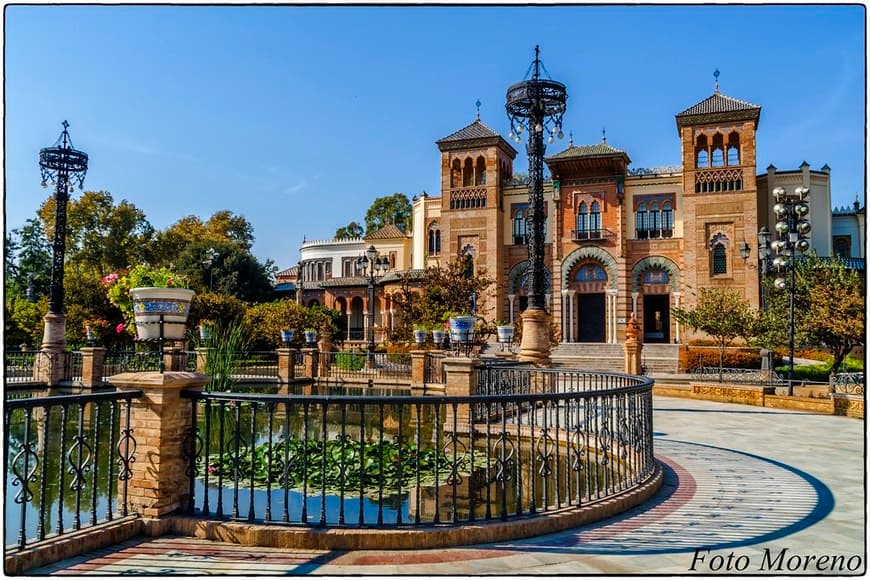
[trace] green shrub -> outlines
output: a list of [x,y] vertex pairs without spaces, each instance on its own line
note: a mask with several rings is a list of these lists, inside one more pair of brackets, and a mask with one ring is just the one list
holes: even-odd
[[[727,350],[724,355],[723,364],[723,368],[761,369],[761,357],[759,352],[755,351],[733,350]],[[718,349],[689,349],[686,369],[688,373],[701,367],[714,368],[718,368],[719,364],[719,356]],[[782,359],[775,354],[775,362]]]
[[339,369],[355,371],[361,370],[365,366],[366,354],[342,351],[336,354],[336,364]]

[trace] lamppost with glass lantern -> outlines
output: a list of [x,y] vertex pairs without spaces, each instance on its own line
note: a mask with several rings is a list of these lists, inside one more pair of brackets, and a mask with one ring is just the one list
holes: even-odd
[[375,349],[374,332],[374,287],[376,276],[380,276],[389,269],[389,261],[386,256],[380,257],[376,248],[371,244],[366,250],[364,255],[358,259],[358,265],[364,276],[367,276],[368,290],[368,309],[367,313],[368,327],[368,343],[367,350],[370,358]]
[[532,77],[509,87],[506,96],[506,109],[511,125],[510,137],[519,143],[523,129],[529,133],[527,148],[529,162],[529,209],[527,217],[529,267],[527,271],[528,281],[528,308],[522,313],[523,333],[519,360],[545,365],[549,363],[550,344],[549,335],[549,318],[545,308],[544,243],[543,162],[545,147],[543,140],[545,132],[549,134],[548,142],[553,143],[554,137],[563,138],[562,119],[566,109],[567,92],[564,84],[541,76],[542,65],[539,58],[539,47],[535,46],[535,59],[530,68],[533,72]]
[[55,188],[55,219],[52,252],[51,286],[48,312],[45,317],[45,325],[42,349],[46,351],[61,352],[65,349],[65,320],[63,312],[64,292],[64,272],[67,202],[76,184],[81,190],[88,167],[88,154],[73,148],[68,129],[69,124],[65,119],[62,124],[63,130],[54,146],[40,149],[39,164],[41,171],[41,185],[45,188],[51,183]]
[[202,264],[208,269],[209,273],[209,292],[212,292],[213,282],[213,266],[218,254],[217,250],[213,248],[209,248],[205,251],[205,255]]
[[797,187],[790,193],[784,188],[778,187],[773,190],[775,203],[773,210],[777,220],[775,225],[776,237],[770,244],[771,249],[776,255],[771,264],[778,274],[773,286],[779,290],[789,290],[789,367],[788,375],[789,393],[791,396],[794,365],[795,312],[794,305],[796,288],[795,283],[796,261],[798,253],[803,253],[809,250],[810,244],[807,237],[811,230],[811,224],[806,218],[809,212],[809,206],[806,201],[810,190],[805,187]]

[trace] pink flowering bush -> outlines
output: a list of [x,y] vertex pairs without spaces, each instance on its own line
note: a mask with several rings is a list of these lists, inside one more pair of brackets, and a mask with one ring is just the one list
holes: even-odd
[[106,287],[109,301],[121,310],[127,322],[118,325],[115,330],[118,335],[126,328],[132,332],[132,322],[134,318],[132,300],[129,289],[143,287],[174,288],[189,288],[189,282],[187,277],[172,271],[165,267],[153,268],[147,265],[138,265],[125,272],[108,274],[102,278],[102,283]]

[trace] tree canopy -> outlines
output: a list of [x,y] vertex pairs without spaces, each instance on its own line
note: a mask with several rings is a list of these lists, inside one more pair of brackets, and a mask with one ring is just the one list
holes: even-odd
[[395,193],[389,196],[379,197],[374,200],[365,215],[366,235],[370,235],[388,224],[394,224],[405,233],[411,225],[413,207],[407,196],[402,193]]
[[364,236],[364,230],[362,226],[355,221],[352,221],[345,226],[344,226],[337,229],[334,235],[334,239],[341,239],[358,238]]

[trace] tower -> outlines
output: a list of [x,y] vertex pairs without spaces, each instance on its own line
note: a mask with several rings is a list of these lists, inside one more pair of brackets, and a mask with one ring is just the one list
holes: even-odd
[[676,115],[676,123],[681,142],[683,174],[682,197],[685,227],[684,262],[695,266],[685,271],[685,285],[695,290],[705,287],[720,287],[740,290],[753,306],[759,306],[759,287],[758,270],[747,266],[756,262],[743,259],[740,251],[747,243],[753,248],[764,207],[763,196],[759,196],[756,184],[756,133],[762,107],[720,93],[717,76],[713,95]]

